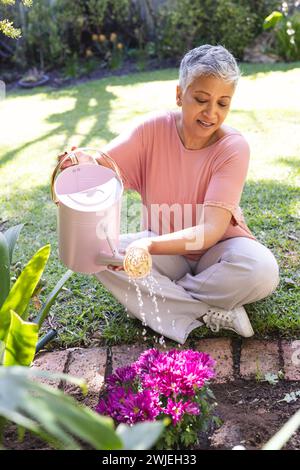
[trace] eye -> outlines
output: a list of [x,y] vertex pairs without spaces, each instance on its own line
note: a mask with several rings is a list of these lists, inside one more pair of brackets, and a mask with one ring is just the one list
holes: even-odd
[[228,104],[220,103],[219,104],[220,106],[224,108],[228,106]]
[[197,98],[194,99],[199,103],[204,104],[202,103],[206,103],[206,100],[201,100]]

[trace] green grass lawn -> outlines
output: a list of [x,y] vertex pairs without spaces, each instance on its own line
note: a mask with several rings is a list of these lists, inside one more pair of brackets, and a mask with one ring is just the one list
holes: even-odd
[[[66,269],[60,262],[57,255],[56,208],[49,196],[49,178],[55,164],[55,157],[60,151],[73,145],[98,147],[132,124],[134,120],[151,111],[175,107],[175,86],[177,82],[177,70],[169,69],[94,81],[58,90],[43,88],[32,91],[13,91],[0,104],[0,190],[1,218],[5,228],[22,222],[26,224],[21,234],[13,262],[21,261],[24,266],[38,248],[50,241],[52,253],[45,272],[46,288],[40,297],[42,301]],[[250,144],[252,152],[250,169],[241,204],[247,223],[258,239],[272,250],[280,264],[281,280],[279,288],[271,297],[246,307],[258,336],[296,336],[300,330],[300,285],[299,262],[300,219],[299,158],[300,144],[299,139],[300,105],[299,99],[300,63],[288,64],[241,66],[244,73],[235,96],[227,123],[243,132]],[[51,324],[59,329],[59,338],[49,347],[129,343],[142,338],[142,327],[139,322],[127,318],[123,307],[92,277],[74,274],[52,308],[46,330]],[[199,328],[190,335],[195,339],[212,334],[208,330]],[[137,193],[128,192],[132,202],[141,199]],[[148,331],[148,340],[153,341],[153,332]]]

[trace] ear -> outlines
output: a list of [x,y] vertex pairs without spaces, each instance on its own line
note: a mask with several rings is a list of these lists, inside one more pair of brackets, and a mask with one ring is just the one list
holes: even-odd
[[176,87],[176,102],[178,106],[182,106],[182,91],[180,86],[178,84]]

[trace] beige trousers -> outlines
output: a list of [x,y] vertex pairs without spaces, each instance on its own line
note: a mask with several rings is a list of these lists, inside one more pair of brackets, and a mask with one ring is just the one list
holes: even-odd
[[[135,280],[138,287],[138,295],[133,282],[124,271],[114,271],[107,269],[95,274],[96,278],[111,292],[118,301],[126,307],[129,315],[139,319],[156,332],[171,339],[183,344],[191,331],[204,324],[198,320],[212,307],[220,307],[227,310],[257,301],[270,295],[276,288],[279,282],[279,271],[277,262],[271,251],[257,241],[244,237],[235,237],[218,243],[212,247],[203,255],[199,261],[191,261],[181,255],[152,255],[153,267],[152,272],[153,280],[147,278]],[[120,235],[120,249],[125,249],[129,243],[136,239],[150,236],[157,236],[154,232],[144,231],[139,233]],[[151,291],[155,293],[155,298],[149,294],[149,282]]]

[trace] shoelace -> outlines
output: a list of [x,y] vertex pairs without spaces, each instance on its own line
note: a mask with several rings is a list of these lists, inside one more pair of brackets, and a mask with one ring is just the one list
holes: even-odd
[[212,311],[208,310],[207,314],[204,317],[205,322],[208,327],[214,332],[218,332],[220,328],[220,327],[227,328],[232,328],[233,326],[234,314],[231,312]]

